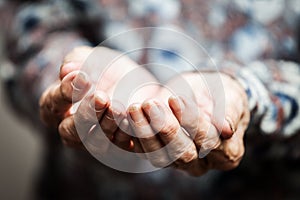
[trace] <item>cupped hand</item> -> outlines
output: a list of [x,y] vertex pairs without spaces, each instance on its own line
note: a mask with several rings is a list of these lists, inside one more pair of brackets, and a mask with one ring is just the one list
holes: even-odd
[[[213,115],[213,110],[216,99],[210,95],[202,78],[194,73],[187,73],[180,76],[188,83],[191,89],[191,94],[180,95],[180,82],[176,77],[168,83],[168,87],[178,89],[176,97],[163,88],[158,95],[158,86],[141,88],[131,102],[138,102],[132,105],[126,110],[124,102],[112,103],[112,95],[121,79],[139,66],[125,56],[117,61],[104,75],[104,82],[96,86],[96,90],[92,93],[87,94],[93,84],[90,80],[88,74],[80,70],[85,61],[94,49],[87,47],[79,47],[66,56],[60,71],[60,79],[46,90],[40,99],[40,112],[42,120],[49,126],[58,128],[61,137],[64,144],[74,147],[83,147],[83,140],[85,147],[92,151],[101,153],[106,151],[111,143],[104,142],[107,138],[113,143],[124,149],[139,152],[144,152],[146,156],[157,167],[173,166],[186,171],[194,175],[200,175],[211,169],[232,169],[238,165],[244,153],[243,136],[249,122],[249,114],[246,95],[242,87],[233,79],[221,73],[225,98],[225,114],[222,123],[217,123]],[[122,87],[138,87],[142,78],[147,77],[156,81],[148,71],[142,70],[130,80],[130,84]],[[106,58],[115,56],[117,52],[100,47],[100,55]],[[205,78],[214,80],[220,74],[212,73],[204,73]],[[75,102],[81,102],[75,114],[70,111]],[[125,131],[131,129],[136,136],[132,145],[132,137]],[[105,133],[105,138],[101,132]],[[158,97],[151,100],[154,96]]]
[[[106,150],[109,145],[103,142],[106,138],[103,138],[102,130],[105,135],[114,143],[122,148],[127,149],[131,149],[130,136],[124,133],[124,130],[128,129],[129,125],[126,116],[126,110],[122,102],[118,103],[112,103],[112,99],[111,95],[116,88],[117,83],[129,73],[130,73],[140,66],[127,57],[123,56],[113,63],[103,74],[101,83],[94,83],[86,72],[82,68],[87,59],[93,54],[98,60],[93,60],[94,63],[101,65],[103,59],[114,58],[118,56],[118,52],[102,47],[93,48],[87,47],[77,47],[66,56],[60,69],[59,80],[51,85],[47,89],[40,98],[40,115],[42,120],[47,126],[57,128],[61,137],[63,143],[69,146],[81,148],[83,145],[82,141],[84,141],[87,148],[93,150],[101,152]],[[150,73],[145,70],[139,70],[140,76],[137,76],[137,80],[133,79],[128,87],[133,87],[137,84],[140,77],[145,77],[155,80]],[[148,88],[147,92],[143,89],[138,96],[149,98],[157,92],[157,87]],[[79,105],[75,113],[72,112],[73,105],[79,101]],[[92,93],[88,92],[93,84],[97,85]],[[94,69],[99,71],[99,68]]]
[[[243,137],[249,122],[249,114],[246,95],[243,89],[237,81],[226,75],[215,73],[204,73],[202,77],[195,73],[181,74],[180,78],[175,78],[169,82],[168,88],[172,88],[176,95],[172,95],[169,90],[162,89],[158,99],[151,99],[139,104],[134,104],[129,107],[128,112],[130,119],[130,123],[135,133],[139,139],[134,143],[139,152],[145,152],[146,157],[151,161],[154,166],[161,167],[172,166],[184,170],[193,175],[201,175],[211,169],[229,170],[237,166],[243,157],[244,151]],[[213,98],[222,98],[222,95],[212,96],[205,84],[211,80],[217,80],[219,77],[222,80],[224,93],[223,99],[225,112],[221,123],[214,119],[214,103],[221,100]],[[182,78],[190,85],[191,92],[182,91]]]

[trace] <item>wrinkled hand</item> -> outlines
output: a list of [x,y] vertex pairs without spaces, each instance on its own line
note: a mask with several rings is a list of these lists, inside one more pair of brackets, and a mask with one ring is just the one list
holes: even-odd
[[[82,140],[84,140],[88,149],[98,151],[104,151],[108,148],[108,144],[103,142],[105,139],[100,132],[100,129],[104,131],[107,137],[116,144],[122,148],[126,149],[130,149],[130,136],[121,131],[128,129],[129,125],[127,120],[121,120],[126,118],[126,111],[121,102],[113,104],[110,100],[117,83],[130,72],[138,67],[138,65],[125,56],[121,57],[108,68],[103,74],[101,84],[96,85],[96,91],[92,94],[87,94],[93,84],[86,72],[80,70],[87,59],[92,53],[99,58],[99,63],[101,63],[101,59],[112,59],[118,56],[118,52],[102,47],[93,48],[87,47],[80,47],[75,49],[66,56],[61,67],[59,76],[60,80],[50,86],[43,94],[40,99],[40,115],[44,123],[50,127],[58,128],[63,143],[69,146],[76,147],[83,147]],[[151,97],[156,91],[156,87],[151,87],[147,91],[141,90],[139,96]],[[139,70],[140,77],[147,77],[152,78],[151,74],[145,70]],[[72,105],[77,102],[81,102],[75,114],[71,112]],[[132,80],[131,87],[139,81]],[[120,120],[118,123],[114,119],[117,115]],[[76,122],[81,125],[76,127]],[[79,132],[85,134],[80,136]]]
[[[190,86],[192,90],[192,94],[182,91],[179,78],[175,78],[168,84],[169,88],[174,89],[176,94],[184,94],[184,96],[172,96],[168,90],[163,89],[160,95],[161,99],[150,99],[141,104],[134,104],[129,107],[128,112],[131,118],[130,122],[136,134],[140,139],[134,145],[141,152],[146,152],[147,158],[151,161],[154,166],[163,167],[170,165],[188,172],[193,175],[201,175],[211,169],[229,170],[237,166],[242,158],[244,151],[243,137],[249,121],[249,114],[246,95],[242,87],[234,80],[228,76],[223,74],[221,76],[225,94],[225,114],[223,123],[217,123],[213,116],[213,109],[215,100],[209,93],[202,78],[195,73],[181,75]],[[217,73],[205,73],[206,80],[216,80]],[[167,106],[163,103],[168,99]],[[206,156],[205,151],[210,153]]]
[[[131,101],[140,103],[133,104],[126,110],[123,102],[112,104],[111,96],[118,82],[126,75],[139,66],[126,57],[117,60],[103,76],[104,81],[98,84],[94,93],[86,95],[92,84],[87,74],[80,70],[84,62],[94,49],[87,47],[79,47],[66,56],[60,71],[60,80],[52,85],[45,91],[40,100],[40,112],[42,120],[49,126],[58,128],[61,137],[64,144],[74,147],[83,147],[82,140],[88,149],[97,152],[105,152],[109,147],[110,143],[104,142],[103,131],[108,139],[121,148],[141,153],[145,152],[146,157],[156,166],[163,167],[171,165],[177,168],[182,169],[194,175],[200,175],[211,169],[232,169],[238,165],[244,153],[243,136],[249,121],[249,114],[245,92],[237,82],[226,75],[221,75],[225,94],[225,112],[224,123],[216,123],[212,115],[215,100],[209,94],[201,77],[192,73],[181,75],[192,88],[192,96],[183,92],[184,96],[173,96],[166,90],[162,89],[158,95],[158,87],[151,87],[141,88]],[[136,88],[140,84],[139,80],[147,77],[156,81],[147,71],[141,70],[136,78],[130,79],[129,87]],[[100,54],[105,58],[115,56],[115,52],[105,48],[99,48]],[[179,82],[175,77],[167,86],[179,91],[175,93],[181,95]],[[131,141],[132,137],[124,132],[129,129],[133,130],[138,139],[134,139],[134,145]],[[77,102],[81,102],[75,113],[71,113],[72,104]],[[216,74],[211,73],[204,73],[207,78],[215,79]],[[206,157],[200,159],[202,153],[212,150]],[[158,99],[151,99],[156,95]],[[76,126],[76,122],[82,125]],[[221,135],[218,133],[222,128]],[[80,136],[79,132],[85,134]]]

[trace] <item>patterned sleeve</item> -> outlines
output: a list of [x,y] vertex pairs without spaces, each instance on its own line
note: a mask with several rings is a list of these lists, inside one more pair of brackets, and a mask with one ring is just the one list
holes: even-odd
[[93,1],[75,0],[68,0],[64,1],[56,0],[50,0],[46,1],[40,1],[18,4],[7,2],[2,8],[5,12],[0,13],[6,19],[10,19],[5,22],[4,36],[5,40],[6,58],[10,67],[6,69],[7,64],[2,66],[1,72],[13,71],[8,78],[6,73],[2,74],[2,78],[6,80],[6,87],[10,101],[17,110],[22,112],[28,116],[36,116],[39,97],[45,88],[58,79],[59,68],[65,55],[77,46],[97,44],[101,40],[99,32],[101,32],[101,23],[100,10]]
[[299,133],[300,127],[300,115],[299,111],[300,99],[300,68],[298,64],[291,62],[268,60],[270,61],[259,62],[261,61],[254,62],[238,70],[237,78],[245,89],[248,96],[249,107],[252,113],[252,117],[250,127],[259,127],[259,131],[267,135],[279,136],[281,138],[287,138],[296,134]]

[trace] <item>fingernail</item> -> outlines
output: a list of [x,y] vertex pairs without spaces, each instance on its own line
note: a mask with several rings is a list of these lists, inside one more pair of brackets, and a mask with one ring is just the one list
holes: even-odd
[[178,100],[178,97],[174,95],[173,95],[169,97],[171,98],[169,99],[174,100]]
[[95,94],[94,101],[93,103],[95,104],[93,106],[95,110],[96,111],[98,112],[103,110],[106,106],[108,102],[106,97],[105,94],[104,94],[101,92],[96,92]]
[[135,122],[141,121],[140,120],[143,114],[140,112],[140,106],[137,104],[133,104],[135,105],[131,105],[129,108],[129,114],[131,119]]
[[230,128],[233,133],[237,130],[236,129],[232,120],[230,117],[226,117],[225,119],[228,123]]
[[132,105],[129,107],[129,113],[131,113],[135,112],[139,110],[139,106],[136,104]]
[[83,72],[79,72],[72,82],[73,88],[76,90],[80,90],[84,89],[87,85],[88,83],[88,79],[87,75]]
[[119,126],[119,127],[123,132],[127,133],[129,129],[129,123],[128,119],[124,118],[121,122]]
[[183,111],[185,107],[184,103],[183,103],[182,99],[177,96],[174,95],[170,97],[170,101],[171,100],[176,104],[172,106],[175,106],[175,109]]
[[223,139],[227,139],[231,138],[234,133],[235,133],[236,129],[233,122],[230,117],[226,117],[224,121],[223,126],[219,126],[222,127],[221,131],[221,135]]
[[155,103],[152,103],[149,111],[149,115],[150,119],[152,119],[160,117],[162,114],[161,110],[159,108]]

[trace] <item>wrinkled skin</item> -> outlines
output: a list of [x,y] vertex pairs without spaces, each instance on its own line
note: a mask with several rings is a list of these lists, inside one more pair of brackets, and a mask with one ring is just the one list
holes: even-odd
[[[40,99],[40,115],[46,125],[58,128],[62,140],[65,145],[77,148],[83,148],[83,139],[87,149],[102,153],[108,152],[109,144],[103,142],[104,138],[99,132],[101,128],[110,141],[125,150],[137,152],[153,152],[169,144],[156,154],[145,154],[145,158],[150,160],[153,165],[159,167],[171,166],[185,171],[193,175],[202,175],[210,169],[228,170],[237,167],[244,154],[243,136],[249,122],[249,114],[246,95],[242,87],[233,79],[227,75],[214,73],[204,73],[205,78],[213,80],[217,76],[222,78],[225,95],[225,114],[223,123],[216,123],[212,116],[214,100],[209,94],[201,77],[195,73],[186,73],[172,79],[166,86],[175,89],[181,87],[179,79],[186,81],[191,88],[191,92],[181,96],[180,89],[177,95],[172,94],[167,90],[156,85],[142,87],[131,100],[129,106],[124,107],[125,103],[120,100],[120,104],[112,104],[111,96],[117,84],[126,74],[131,72],[139,66],[126,57],[119,60],[104,75],[105,82],[97,86],[97,91],[83,98],[92,85],[85,73],[79,71],[83,63],[94,49],[87,47],[80,47],[75,49],[66,56],[60,70],[60,80],[52,85],[45,91]],[[155,79],[147,70],[139,70],[139,77],[146,77],[156,83]],[[116,52],[109,49],[99,47],[104,56],[110,56]],[[199,158],[199,149],[211,151],[205,158]],[[76,112],[71,112],[72,103],[82,101]],[[130,87],[138,86],[139,80],[131,79]],[[78,132],[75,125],[76,121],[80,121],[83,125]],[[78,135],[79,131],[86,133],[85,137]],[[127,131],[133,132],[137,137],[133,138]],[[115,120],[116,116],[120,120]]]

